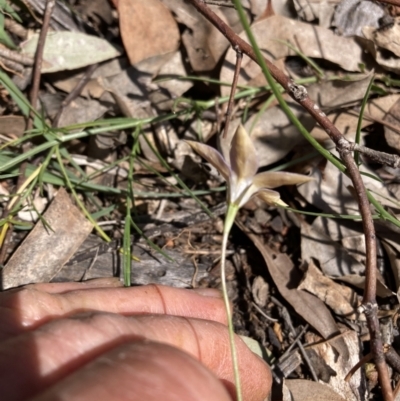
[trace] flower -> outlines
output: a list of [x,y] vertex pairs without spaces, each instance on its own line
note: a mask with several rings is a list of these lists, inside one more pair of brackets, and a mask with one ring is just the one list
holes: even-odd
[[240,124],[232,138],[222,138],[220,143],[221,153],[212,147],[195,141],[186,141],[197,153],[217,169],[226,181],[228,186],[227,197],[227,201],[229,205],[235,205],[238,209],[254,196],[258,196],[268,204],[273,205],[287,206],[280,198],[280,193],[271,189],[284,185],[291,185],[304,183],[313,179],[304,175],[285,172],[268,172],[256,173],[259,167],[256,150],[251,139],[243,126]]

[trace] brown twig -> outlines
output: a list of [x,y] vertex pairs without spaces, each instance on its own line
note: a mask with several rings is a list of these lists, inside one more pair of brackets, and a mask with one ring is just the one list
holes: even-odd
[[378,0],[378,2],[383,3],[384,3],[396,6],[400,6],[400,0]]
[[[50,23],[51,15],[53,11],[55,4],[55,0],[47,0],[44,15],[43,21],[42,28],[40,32],[39,38],[34,60],[34,64],[32,76],[32,85],[30,93],[30,100],[32,108],[36,110],[38,97],[40,83],[44,49],[46,38]],[[31,129],[33,125],[33,118],[31,113],[31,118],[29,118],[28,123],[27,130]]]
[[234,8],[235,8],[234,4],[231,3],[226,1],[210,0],[204,0],[205,2],[206,3],[210,5],[223,7]]
[[1,46],[0,49],[0,56],[1,56],[12,61],[19,63],[26,66],[31,66],[35,63],[31,56],[28,56],[9,49],[5,47]]
[[25,40],[27,36],[28,30],[23,26],[14,20],[10,18],[5,18],[4,21],[4,28],[8,31],[12,33],[22,39]]
[[[384,356],[382,340],[377,317],[376,288],[376,266],[377,260],[376,239],[372,216],[366,192],[360,173],[352,155],[351,144],[319,108],[309,97],[306,88],[295,83],[270,61],[265,59],[266,63],[271,74],[295,101],[302,105],[308,112],[323,128],[334,142],[346,168],[346,172],[352,181],[354,187],[362,218],[366,244],[366,276],[363,303],[371,339],[371,351],[374,357],[384,400],[389,401],[394,400],[387,367]],[[233,47],[239,49],[258,64],[257,57],[252,47],[237,35],[234,31],[200,0],[190,0],[194,7],[225,36]]]

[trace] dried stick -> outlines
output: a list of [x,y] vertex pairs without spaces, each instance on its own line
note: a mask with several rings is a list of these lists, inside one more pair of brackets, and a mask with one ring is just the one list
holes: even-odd
[[31,56],[28,56],[9,49],[5,47],[1,46],[0,49],[0,56],[1,56],[12,61],[22,64],[22,65],[31,66],[33,65],[34,61]]
[[396,6],[400,6],[400,0],[378,0],[378,2],[384,3]]
[[[376,289],[376,265],[377,261],[376,238],[371,212],[365,188],[359,171],[351,152],[351,144],[309,97],[306,88],[295,83],[278,68],[268,60],[264,60],[273,78],[279,82],[291,97],[305,108],[308,112],[324,129],[335,144],[343,162],[346,167],[346,171],[353,183],[362,218],[366,244],[366,281],[363,302],[371,339],[371,349],[376,365],[384,400],[393,401],[393,394],[389,379],[389,375],[384,355],[381,335],[379,329],[379,322],[377,316]],[[257,63],[259,59],[251,46],[241,38],[211,10],[207,7],[203,0],[189,0],[197,10],[223,34],[235,49],[237,48]]]
[[[36,109],[38,97],[40,82],[44,48],[47,34],[49,28],[51,16],[55,5],[55,0],[47,0],[46,4],[46,8],[44,14],[43,22],[38,41],[38,43],[35,55],[32,79],[32,85],[30,93],[30,100],[32,108]],[[33,118],[31,112],[31,117],[28,122],[28,130],[32,128],[33,124]]]

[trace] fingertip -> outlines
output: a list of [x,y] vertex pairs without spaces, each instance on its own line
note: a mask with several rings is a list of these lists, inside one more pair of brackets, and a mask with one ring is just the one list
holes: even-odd
[[96,359],[40,395],[36,397],[31,401],[52,401],[56,399],[67,399],[91,401],[105,401],[111,399],[117,399],[121,401],[157,401],[161,399],[165,401],[231,401],[227,391],[220,381],[207,369],[192,357],[184,352],[169,345],[145,340],[119,346]]

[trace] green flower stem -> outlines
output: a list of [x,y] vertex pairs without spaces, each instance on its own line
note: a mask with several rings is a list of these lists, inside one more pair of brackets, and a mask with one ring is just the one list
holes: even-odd
[[240,378],[237,354],[235,344],[235,338],[231,311],[226,282],[226,271],[225,266],[228,237],[232,227],[237,213],[239,209],[238,205],[229,202],[225,218],[221,254],[221,277],[223,298],[227,315],[230,346],[234,377],[236,389],[237,401],[242,401],[242,395]]

